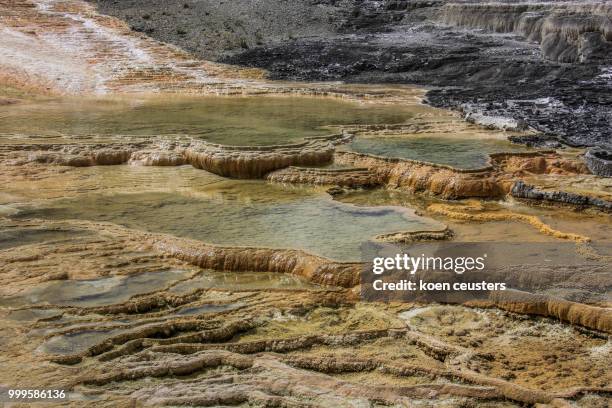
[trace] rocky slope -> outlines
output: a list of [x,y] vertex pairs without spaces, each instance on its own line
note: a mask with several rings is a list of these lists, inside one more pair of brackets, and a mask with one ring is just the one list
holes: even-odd
[[541,136],[520,140],[525,143],[556,145],[560,142],[574,146],[609,146],[611,142],[612,98],[611,5],[604,1],[573,2],[545,1],[535,3],[522,1],[468,2],[453,0],[361,0],[284,2],[277,0],[222,2],[186,0],[165,2],[137,0],[118,2],[107,0],[93,0],[101,11],[127,20],[132,27],[158,39],[176,44],[204,57],[234,64],[268,69],[271,78],[299,80],[342,80],[352,82],[414,83],[433,87],[428,96],[429,103],[459,109],[494,126],[496,122],[505,123],[507,117],[541,131]]
[[[60,297],[48,304],[2,310],[4,365],[0,378],[5,383],[28,381],[38,387],[55,385],[73,393],[72,406],[233,406],[246,405],[318,407],[387,405],[424,407],[443,406],[511,407],[529,405],[593,407],[606,406],[611,392],[605,356],[609,349],[610,316],[607,309],[519,291],[490,294],[489,298],[469,306],[359,303],[350,289],[327,287],[315,289],[261,289],[195,288],[192,284],[211,271],[190,268],[208,259],[217,259],[208,265],[216,269],[241,271],[256,266],[262,275],[268,267],[279,273],[303,275],[312,280],[324,280],[348,288],[354,285],[359,264],[334,264],[298,251],[213,247],[200,242],[124,228],[113,224],[83,221],[0,220],[0,229],[14,235],[43,237],[45,233],[72,233],[57,241],[36,240],[25,246],[10,247],[1,252],[2,293],[26,293],[34,285],[72,285],[83,271],[102,282],[133,277],[165,266],[185,272],[146,293],[108,300],[99,305],[65,304]],[[575,271],[537,265],[540,274],[533,273],[532,267],[500,271],[510,280],[538,286],[545,275],[576,276]],[[595,292],[600,272],[591,266],[580,273],[586,287]],[[78,341],[93,330],[98,336],[89,341]],[[570,329],[553,319],[581,325]],[[548,317],[526,317],[521,313]],[[97,297],[109,296],[104,290]],[[43,252],[45,257],[31,256]]]

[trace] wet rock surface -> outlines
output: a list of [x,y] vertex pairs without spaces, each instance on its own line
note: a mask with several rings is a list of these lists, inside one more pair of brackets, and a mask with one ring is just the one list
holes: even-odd
[[526,184],[519,180],[513,187],[511,191],[511,195],[516,198],[535,200],[539,202],[547,201],[564,204],[568,204],[578,208],[595,207],[607,212],[612,211],[612,202],[600,199],[567,192],[552,192],[542,191],[531,185]]
[[[105,0],[95,0],[101,11],[125,19],[155,38],[174,43],[206,58],[215,58],[228,63],[267,69],[273,79],[312,80],[341,80],[350,82],[411,83],[432,86],[427,98],[435,106],[452,107],[493,126],[512,124],[531,127],[541,132],[541,136],[518,140],[529,144],[554,146],[556,142],[576,146],[604,146],[610,143],[610,127],[612,103],[610,5],[604,2],[498,2],[424,1],[331,1],[279,2],[274,0],[258,2],[259,11],[241,2],[148,2],[137,0],[119,3]],[[224,22],[228,27],[208,28],[219,24],[219,15],[232,15]],[[226,35],[239,40],[222,41]],[[309,19],[295,18],[299,15],[309,15]],[[268,24],[273,20],[285,24]]]
[[[145,166],[180,166],[186,164],[221,176],[248,179],[263,179],[283,183],[323,185],[353,188],[366,188],[383,187],[436,196],[446,199],[481,198],[486,199],[503,197],[510,192],[516,197],[573,205],[579,208],[597,208],[607,212],[610,208],[610,201],[600,197],[563,192],[544,193],[520,183],[521,177],[537,175],[571,176],[589,174],[585,164],[575,159],[565,158],[553,151],[506,153],[495,153],[490,155],[486,166],[474,169],[461,169],[445,165],[415,160],[385,157],[348,151],[336,150],[335,145],[349,142],[354,135],[341,133],[336,135],[308,138],[304,142],[290,145],[254,146],[229,146],[188,139],[174,142],[155,140],[146,142],[95,144],[46,144],[0,145],[0,157],[10,166],[24,166],[32,163],[76,167],[104,166],[125,164]],[[301,167],[333,164],[345,167],[334,169]]]
[[608,177],[612,177],[612,154],[608,151],[604,149],[600,148],[592,148],[587,151],[584,157],[585,162],[589,169],[592,173],[601,176]]
[[[118,137],[66,134],[44,135],[27,126],[1,135],[0,178],[0,383],[18,388],[65,389],[71,394],[66,406],[260,406],[323,407],[352,406],[481,407],[549,406],[604,407],[610,404],[610,234],[609,213],[530,205],[570,197],[555,190],[610,201],[610,179],[591,175],[578,151],[487,151],[482,169],[456,168],[421,157],[406,159],[338,150],[337,139],[316,138],[283,146],[236,146],[227,140],[221,145],[158,134],[142,143],[113,132]],[[37,70],[63,87],[68,76],[77,92],[143,90],[207,93],[301,93],[364,100],[375,98],[391,104],[419,103],[421,92],[404,94],[401,87],[345,87],[335,84],[224,83],[220,77],[198,75],[204,66],[134,32],[118,20],[101,16],[78,0],[0,0],[0,22],[5,34],[0,65],[14,62],[35,78]],[[506,263],[485,273],[454,277],[469,284],[485,278],[508,282],[512,290],[463,299],[441,294],[431,303],[377,303],[359,298],[360,274],[368,265],[350,259],[343,261],[303,246],[300,239],[336,250],[341,238],[373,241],[374,245],[426,245],[421,241],[496,242],[502,238],[511,245],[501,247]],[[348,10],[347,21],[327,31],[350,38],[351,33],[392,34],[403,13],[444,6],[444,1],[388,2],[242,2],[214,4],[232,11],[253,7],[276,18],[286,7],[297,9],[301,24],[309,25],[305,7]],[[454,115],[442,118],[429,106],[406,123],[360,123],[342,129],[378,140],[404,135],[467,136],[474,142],[493,133]],[[401,210],[402,219],[436,217],[416,231],[397,232],[401,219],[392,218],[390,233],[375,235],[383,216]],[[493,118],[465,109],[470,121],[490,127],[523,128],[529,121],[497,115]],[[505,195],[521,179],[538,196],[527,204]],[[534,47],[555,58],[574,58],[571,48],[550,48],[534,38]],[[476,13],[452,24],[478,25],[487,8]],[[538,243],[554,243],[544,257],[532,257]],[[185,13],[211,1],[177,3]],[[502,16],[494,18],[507,31],[516,31]],[[226,180],[220,175],[274,180]],[[233,241],[268,231],[253,242]],[[204,233],[196,237],[179,233],[197,229]],[[290,30],[297,23],[289,18],[282,30]],[[44,62],[23,64],[26,55]],[[165,14],[172,13],[173,2],[165,2]],[[554,136],[546,136],[549,146],[559,142]],[[130,222],[142,216],[146,222],[136,226]],[[232,240],[215,241],[225,231]],[[88,83],[92,71],[101,82]],[[307,203],[313,193],[321,205]],[[555,37],[559,43],[565,35],[561,29]],[[314,184],[326,187],[300,187],[295,184]],[[8,110],[29,103],[24,99]]]
[[[3,261],[3,292],[27,295],[52,279],[60,295],[86,295],[96,287],[125,275],[129,280],[164,267],[183,271],[155,282],[149,282],[127,300],[110,291],[99,291],[101,303],[92,305],[87,295],[66,306],[60,298],[30,299],[27,305],[1,305],[5,366],[14,369],[13,378],[4,370],[2,381],[32,381],[41,386],[55,383],[86,398],[72,402],[81,406],[113,406],[135,400],[145,404],[181,406],[209,406],[272,403],[299,403],[306,406],[353,406],[363,403],[409,404],[416,400],[424,407],[457,403],[495,407],[542,403],[558,404],[569,403],[586,407],[609,401],[610,389],[605,356],[609,351],[610,313],[604,308],[526,292],[491,293],[484,301],[464,306],[366,303],[356,301],[353,291],[330,286],[266,289],[195,288],[188,283],[212,272],[195,267],[211,260],[210,266],[233,271],[237,276],[256,266],[262,275],[267,268],[275,269],[275,275],[298,273],[315,282],[319,276],[336,277],[335,283],[349,289],[358,281],[344,278],[358,275],[359,264],[340,265],[293,250],[269,254],[261,249],[214,248],[204,243],[129,229],[107,223],[38,220],[12,221],[1,220],[2,230],[67,231],[89,232],[89,238],[68,233],[63,240],[43,238],[0,253]],[[542,279],[568,277],[577,271],[535,265],[499,271],[511,281],[537,292]],[[599,276],[610,272],[590,266],[579,273],[582,281],[558,280],[569,288],[580,285],[594,292],[610,290],[597,284]],[[327,269],[322,275],[297,270],[314,262]],[[52,276],[72,263],[71,273],[59,279]],[[27,257],[43,248],[50,254],[45,259]],[[34,272],[29,276],[19,276],[15,271],[25,268]],[[83,280],[82,270],[89,270],[89,280]],[[83,255],[89,252],[100,254],[93,259]],[[76,265],[87,259],[89,269]],[[97,284],[88,289],[91,278],[97,278]],[[126,265],[139,266],[126,271]]]
[[[381,402],[428,407],[457,404],[500,408],[540,403],[604,406],[610,399],[610,379],[606,369],[612,323],[608,306],[609,272],[605,259],[588,260],[581,265],[520,264],[496,270],[490,278],[506,281],[518,290],[484,294],[482,299],[455,305],[359,302],[358,296],[362,262],[338,262],[300,250],[226,246],[98,221],[33,217],[25,214],[0,218],[0,236],[9,237],[11,245],[0,251],[1,302],[0,311],[3,371],[0,380],[8,384],[28,382],[39,387],[60,386],[72,392],[75,406],[114,406],[133,403],[179,406],[198,406],[282,404],[304,406],[356,406]],[[32,193],[38,201],[56,197],[58,188],[65,195],[64,181],[81,201],[95,190],[133,189],[111,175],[132,169],[163,172],[176,185],[204,171],[183,167],[68,167],[28,161],[16,165],[3,160],[2,178],[13,181],[14,195],[22,178],[27,180],[26,196],[13,198],[21,203]],[[537,167],[541,157],[532,155],[525,158],[497,157],[497,166],[516,171],[521,168],[560,171],[561,165]],[[576,240],[575,257],[592,248],[583,237],[553,230],[531,215],[522,219],[557,239]],[[507,224],[519,215],[491,213],[482,206],[456,205],[446,216],[501,217]],[[134,181],[134,189],[151,188],[140,178]],[[92,170],[102,171],[88,182],[85,175]],[[438,239],[450,239],[453,235],[444,230]],[[421,232],[414,240],[432,239]],[[324,177],[345,173],[322,171]],[[164,184],[159,175],[150,184]],[[86,155],[97,149],[83,149]],[[222,273],[226,281],[215,278]],[[107,145],[110,151],[120,146]]]

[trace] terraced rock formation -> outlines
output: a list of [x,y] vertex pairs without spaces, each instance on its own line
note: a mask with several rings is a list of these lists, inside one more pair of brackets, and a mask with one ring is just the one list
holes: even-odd
[[[311,26],[296,18],[297,31],[310,31],[308,39],[288,32],[269,37],[264,24],[258,31],[242,33],[247,50],[237,41],[222,45],[223,41],[204,45],[207,50],[199,55],[210,58],[222,48],[231,51],[222,61],[268,69],[272,78],[318,80],[340,79],[352,82],[416,83],[436,87],[429,92],[427,100],[436,106],[453,107],[465,113],[466,117],[488,126],[522,128],[529,126],[541,132],[538,136],[514,137],[516,141],[530,144],[558,146],[558,141],[574,146],[599,146],[605,149],[609,141],[610,102],[606,99],[610,85],[608,76],[610,11],[605,2],[579,3],[563,2],[480,4],[449,1],[421,2],[368,2],[313,3],[273,6],[274,0],[263,2],[280,14],[299,15],[294,8],[306,7],[316,15]],[[221,5],[181,2],[172,3],[166,13],[167,2],[130,3],[96,2],[103,12],[131,20],[130,24],[97,13],[94,8],[81,1],[56,0],[6,1],[2,3],[2,25],[5,29],[2,74],[3,82],[28,83],[44,91],[68,93],[82,92],[153,91],[217,94],[303,93],[308,94],[335,93],[334,89],[324,90],[305,87],[286,87],[261,81],[262,73],[196,60],[188,54],[130,30],[142,21],[159,29],[146,31],[149,35],[197,52],[205,39],[202,35],[220,36],[229,29],[200,34],[192,29],[235,7],[250,10],[245,16],[257,26],[262,18],[255,10],[234,3]],[[554,59],[577,61],[569,66],[539,58],[539,50],[528,41],[540,41],[546,55]],[[518,42],[515,32],[526,37]],[[510,79],[516,86],[504,86]],[[134,15],[136,9],[145,14]]]
[[[608,406],[612,395],[609,361],[612,321],[610,310],[609,187],[592,160],[570,152],[494,153],[483,168],[467,170],[428,162],[357,153],[342,145],[354,135],[376,138],[414,135],[492,137],[487,127],[501,126],[525,143],[601,144],[606,138],[608,77],[598,76],[607,33],[603,19],[590,26],[594,8],[583,6],[586,24],[558,11],[565,5],[543,5],[528,32],[541,35],[533,45],[512,37],[516,18],[525,25],[529,16],[515,14],[522,5],[478,6],[445,1],[369,1],[263,2],[156,1],[96,2],[108,10],[148,10],[128,23],[101,14],[80,0],[0,0],[0,95],[0,104],[28,104],[28,94],[159,93],[306,95],[395,104],[416,103],[424,92],[399,86],[386,87],[280,83],[261,80],[262,72],[205,62],[133,30],[183,45],[181,37],[205,52],[217,52],[221,43],[240,47],[225,59],[269,68],[273,77],[398,81],[464,86],[430,91],[430,102],[462,109],[477,126],[463,123],[459,116],[440,117],[428,109],[406,123],[345,125],[340,134],[276,146],[226,146],[173,134],[127,139],[122,135],[42,135],[10,133],[0,135],[0,276],[0,384],[23,388],[68,390],[70,406],[185,406],[254,405],[299,407],[388,405],[429,407]],[[291,184],[311,184],[329,187],[325,200],[356,219],[366,214],[383,217],[392,206],[403,205],[449,223],[436,230],[398,231],[372,236],[368,243],[377,246],[447,240],[485,242],[501,238],[528,246],[524,259],[479,273],[453,276],[452,282],[505,281],[512,290],[474,295],[417,293],[410,301],[364,302],[361,274],[371,266],[359,260],[342,262],[293,248],[312,236],[296,234],[296,240],[270,249],[264,243],[213,245],[214,231],[201,240],[160,233],[145,222],[130,228],[109,221],[110,208],[102,210],[104,222],[77,218],[75,208],[113,203],[106,198],[120,196],[134,204],[117,208],[119,213],[138,213],[153,194],[166,194],[182,205],[198,205],[196,197],[210,198],[215,206],[237,206],[256,216],[245,233],[269,227],[271,210],[286,218],[289,232],[297,229],[285,207],[257,206],[247,184],[297,191]],[[219,16],[248,4],[244,10],[263,16],[272,4],[277,21],[289,10],[299,10],[273,33],[266,32],[265,15],[244,29],[245,40],[229,35],[228,41],[201,45],[191,23],[210,36],[205,17],[232,26],[250,13],[227,21]],[[217,213],[204,210],[173,214],[169,220],[186,229]],[[225,195],[207,185],[227,183],[222,177],[266,179],[280,184],[246,181],[228,187]],[[539,58],[540,47],[551,58],[589,58],[589,64],[566,66]],[[504,37],[470,29],[496,13],[494,30],[508,31]],[[538,243],[554,243],[553,255],[538,263],[530,256]],[[530,206],[541,202],[571,204],[581,212]],[[157,226],[156,210],[173,202],[157,199],[148,207]],[[69,202],[68,217],[60,217],[62,199]],[[4,91],[4,84],[23,90],[15,96]],[[398,202],[386,203],[384,196],[400,195]],[[512,89],[495,81],[515,79]],[[528,125],[551,135],[523,131]],[[529,198],[529,208],[511,197]],[[528,99],[543,96],[556,91],[551,100]],[[308,206],[305,218],[319,216]],[[596,39],[585,27],[604,34]],[[283,39],[296,27],[295,39]],[[428,273],[433,280],[449,278]]]
[[[116,224],[86,221],[2,218],[0,225],[0,274],[2,285],[3,365],[9,368],[1,379],[4,383],[22,382],[29,381],[40,387],[59,386],[71,391],[79,405],[114,406],[132,401],[160,405],[277,404],[351,405],[378,402],[407,404],[418,399],[424,406],[460,403],[498,406],[536,403],[590,405],[606,403],[611,393],[605,364],[606,334],[612,332],[609,305],[602,301],[609,290],[609,273],[602,262],[564,268],[539,264],[493,270],[484,275],[474,274],[469,280],[499,279],[522,291],[490,292],[477,299],[455,299],[461,306],[425,306],[422,310],[410,303],[364,303],[359,301],[360,272],[367,266],[359,262],[337,262],[296,250],[217,246],[193,240],[121,227]],[[37,144],[11,158],[11,149],[4,145],[3,177],[11,177],[11,170],[33,179],[49,177],[49,172],[68,171],[72,168],[33,162],[27,156],[42,147]],[[291,276],[322,285],[271,288],[274,276]],[[581,290],[590,295],[577,302],[549,293],[550,282],[557,282],[555,290]],[[264,289],[235,283],[242,276],[264,276]],[[96,148],[65,146],[67,152],[95,157]],[[231,278],[199,286],[217,273],[232,273]],[[126,279],[137,280],[146,275],[145,285],[121,284]],[[152,146],[133,144],[130,157]],[[503,158],[504,163],[519,167],[513,156]],[[106,163],[124,154],[106,154]],[[122,151],[120,146],[109,145],[108,151]],[[54,155],[62,148],[46,145]],[[570,168],[560,162],[551,169]],[[538,155],[523,158],[532,161]]]
[[78,167],[127,164],[147,166],[178,166],[186,164],[223,176],[239,178],[261,178],[271,171],[293,165],[320,165],[330,163],[333,157],[333,147],[330,141],[338,138],[333,135],[328,138],[319,138],[292,145],[268,146],[226,146],[199,141],[173,142],[153,142],[102,144],[74,144],[3,146],[5,150],[21,149],[13,152],[13,162],[17,164],[29,161],[33,162]]
[[[511,193],[514,197],[599,209],[609,212],[610,202],[601,198],[576,195],[572,193],[536,193],[533,189],[528,193],[525,185],[518,181],[522,176],[538,174],[559,174],[563,175],[588,174],[588,170],[583,163],[562,157],[553,152],[493,154],[489,166],[481,169],[463,170],[443,165],[404,159],[396,159],[343,151],[335,151],[334,144],[340,144],[350,139],[351,135],[341,135],[313,138],[299,144],[275,146],[225,146],[199,141],[169,142],[149,142],[109,144],[3,145],[5,160],[15,165],[22,165],[31,162],[79,167],[86,166],[127,164],[151,166],[176,166],[187,164],[223,176],[239,178],[261,178],[284,183],[327,185],[354,188],[384,187],[434,195],[447,199],[477,198],[499,198]],[[301,165],[317,166],[333,162],[349,167],[345,169],[323,169],[294,167]]]
[[[3,319],[6,367],[23,367],[13,371],[21,381],[24,366],[29,368],[28,377],[41,385],[58,384],[74,393],[77,404],[110,406],[131,401],[159,405],[186,406],[196,404],[202,406],[273,403],[351,406],[367,402],[440,404],[456,402],[494,406],[517,406],[521,404],[574,404],[585,407],[605,403],[611,392],[605,362],[606,340],[601,338],[601,332],[569,330],[543,318],[522,318],[514,312],[550,316],[607,332],[612,329],[604,309],[554,299],[525,293],[494,294],[489,301],[472,304],[473,309],[457,306],[423,306],[404,304],[359,304],[347,290],[329,288],[258,290],[227,288],[195,289],[180,284],[207,275],[206,270],[194,269],[157,288],[120,302],[102,298],[103,306],[84,306],[78,297],[73,304],[31,304],[14,308]],[[83,251],[96,251],[81,244],[115,246],[113,256],[147,268],[159,267],[137,260],[142,253],[159,264],[189,270],[188,266],[168,257],[156,256],[158,250],[170,254],[158,243],[171,239],[174,246],[182,246],[193,260],[206,257],[211,247],[105,224],[27,220],[17,223],[2,222],[2,229],[26,231],[89,231],[94,234],[84,241],[82,237],[41,244],[71,255],[76,262],[84,262]],[[4,269],[43,262],[24,256],[24,249],[35,251],[40,242],[3,251],[3,259],[13,259]],[[64,255],[45,259],[47,275],[70,262]],[[33,281],[21,278],[29,284],[16,293],[26,297]],[[14,288],[19,279],[3,284],[3,291]],[[514,313],[482,309],[493,305]],[[235,262],[217,266],[241,269]],[[85,336],[93,330],[99,333],[91,341]],[[99,272],[103,280],[106,272],[96,267],[87,270]],[[29,332],[30,341],[23,343],[24,328]],[[98,258],[100,267],[108,260],[103,256]],[[548,375],[561,370],[566,376]],[[111,267],[112,274],[125,268]],[[63,281],[68,283],[77,276],[71,276]]]
[[185,161],[196,167],[224,176],[243,178],[261,178],[271,171],[295,165],[321,165],[331,163],[333,156],[333,147],[330,141],[338,136],[334,135],[327,139],[315,139],[298,144],[260,147],[252,146],[227,146],[202,143],[191,146],[184,151]]
[[381,186],[383,183],[367,168],[358,168],[322,169],[292,166],[271,173],[266,175],[266,179],[275,182],[297,184],[328,185],[351,188],[372,188]]
[[441,12],[441,20],[450,25],[484,29],[495,32],[503,33],[514,32],[527,40],[539,43],[544,57],[553,61],[573,63],[587,63],[610,62],[612,41],[612,5],[602,2],[533,2],[516,3],[493,3],[483,4],[469,3],[465,4],[455,3],[445,4]]
[[[333,145],[345,143],[353,137],[350,133],[312,138],[298,144],[274,146],[224,146],[201,141],[154,141],[131,143],[101,144],[50,144],[2,145],[4,160],[13,165],[23,165],[29,162],[80,167],[86,166],[127,164],[150,166],[178,166],[186,164],[223,176],[238,178],[264,178],[275,182],[334,186],[350,188],[367,188],[382,187],[432,195],[447,199],[480,198],[500,198],[510,194],[517,198],[567,205],[577,208],[592,208],[610,212],[610,201],[596,196],[581,195],[569,192],[538,192],[536,187],[526,185],[520,178],[536,175],[577,175],[590,173],[583,162],[563,157],[553,152],[517,153],[503,153],[490,155],[490,165],[481,169],[465,170],[437,164],[404,159],[397,159],[344,151],[336,151]],[[347,167],[336,169],[295,167],[301,165],[318,166],[333,163]]]

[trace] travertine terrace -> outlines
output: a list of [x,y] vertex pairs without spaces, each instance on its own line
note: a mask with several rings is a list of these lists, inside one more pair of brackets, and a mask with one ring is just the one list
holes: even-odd
[[609,43],[612,38],[612,26],[610,22],[612,7],[604,2],[566,2],[552,3],[538,2],[526,3],[488,4],[446,4],[441,11],[441,20],[452,25],[483,28],[496,32],[514,32],[541,45],[543,55],[550,59],[562,62],[591,62],[609,58]]
[[[92,4],[78,0],[0,0],[0,114],[22,106],[34,110],[67,98],[78,103],[96,99],[96,109],[68,112],[84,121],[99,108],[127,100],[140,110],[152,96],[284,97],[333,98],[378,109],[401,106],[411,115],[399,123],[324,124],[316,135],[281,144],[243,145],[215,143],[186,131],[182,134],[105,134],[69,125],[70,132],[0,132],[0,387],[65,388],[70,397],[49,406],[83,406],[450,407],[607,407],[611,402],[610,219],[612,196],[609,178],[596,176],[584,149],[531,149],[485,153],[486,165],[467,168],[428,161],[358,152],[350,147],[358,137],[376,141],[422,138],[456,141],[507,143],[507,137],[530,138],[540,134],[523,122],[511,121],[501,130],[479,120],[421,104],[426,91],[406,86],[276,82],[266,79],[265,71],[210,62],[132,30],[127,22],[101,14]],[[485,280],[506,282],[511,288],[468,298],[443,293],[387,302],[364,301],[361,274],[370,267],[367,259],[333,259],[299,245],[320,238],[322,247],[334,245],[304,225],[327,226],[326,234],[368,236],[351,254],[374,247],[503,241],[501,262],[485,272],[454,276],[455,282],[476,283]],[[519,11],[512,4],[482,6],[441,5],[440,21],[456,26],[520,32],[538,42],[544,54],[559,61],[598,57],[583,25],[533,5]],[[256,245],[218,243],[214,234],[225,224],[244,235],[263,230]],[[431,2],[385,2],[388,11],[431,6]],[[599,19],[595,29],[609,41],[610,28]],[[531,257],[540,247],[552,251],[543,258]],[[578,44],[557,53],[561,41]],[[94,200],[102,210],[86,212]],[[221,218],[206,225],[204,217]],[[249,215],[248,228],[239,223]]]

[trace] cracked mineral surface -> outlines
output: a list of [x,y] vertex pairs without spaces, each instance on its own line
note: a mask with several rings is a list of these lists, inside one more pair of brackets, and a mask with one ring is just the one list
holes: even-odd
[[[353,1],[160,1],[0,0],[0,379],[2,389],[64,389],[69,398],[45,403],[51,406],[461,407],[608,407],[611,401],[612,186],[605,174],[609,136],[609,78],[610,8],[606,2]],[[440,293],[375,301],[367,297],[362,274],[370,268],[369,252],[445,250],[446,245],[480,245],[495,260],[486,271],[454,276],[455,283],[505,282],[510,289],[468,296]],[[440,273],[420,271],[417,278],[449,279]],[[274,81],[274,78],[368,83]],[[427,90],[400,83],[435,85]]]

